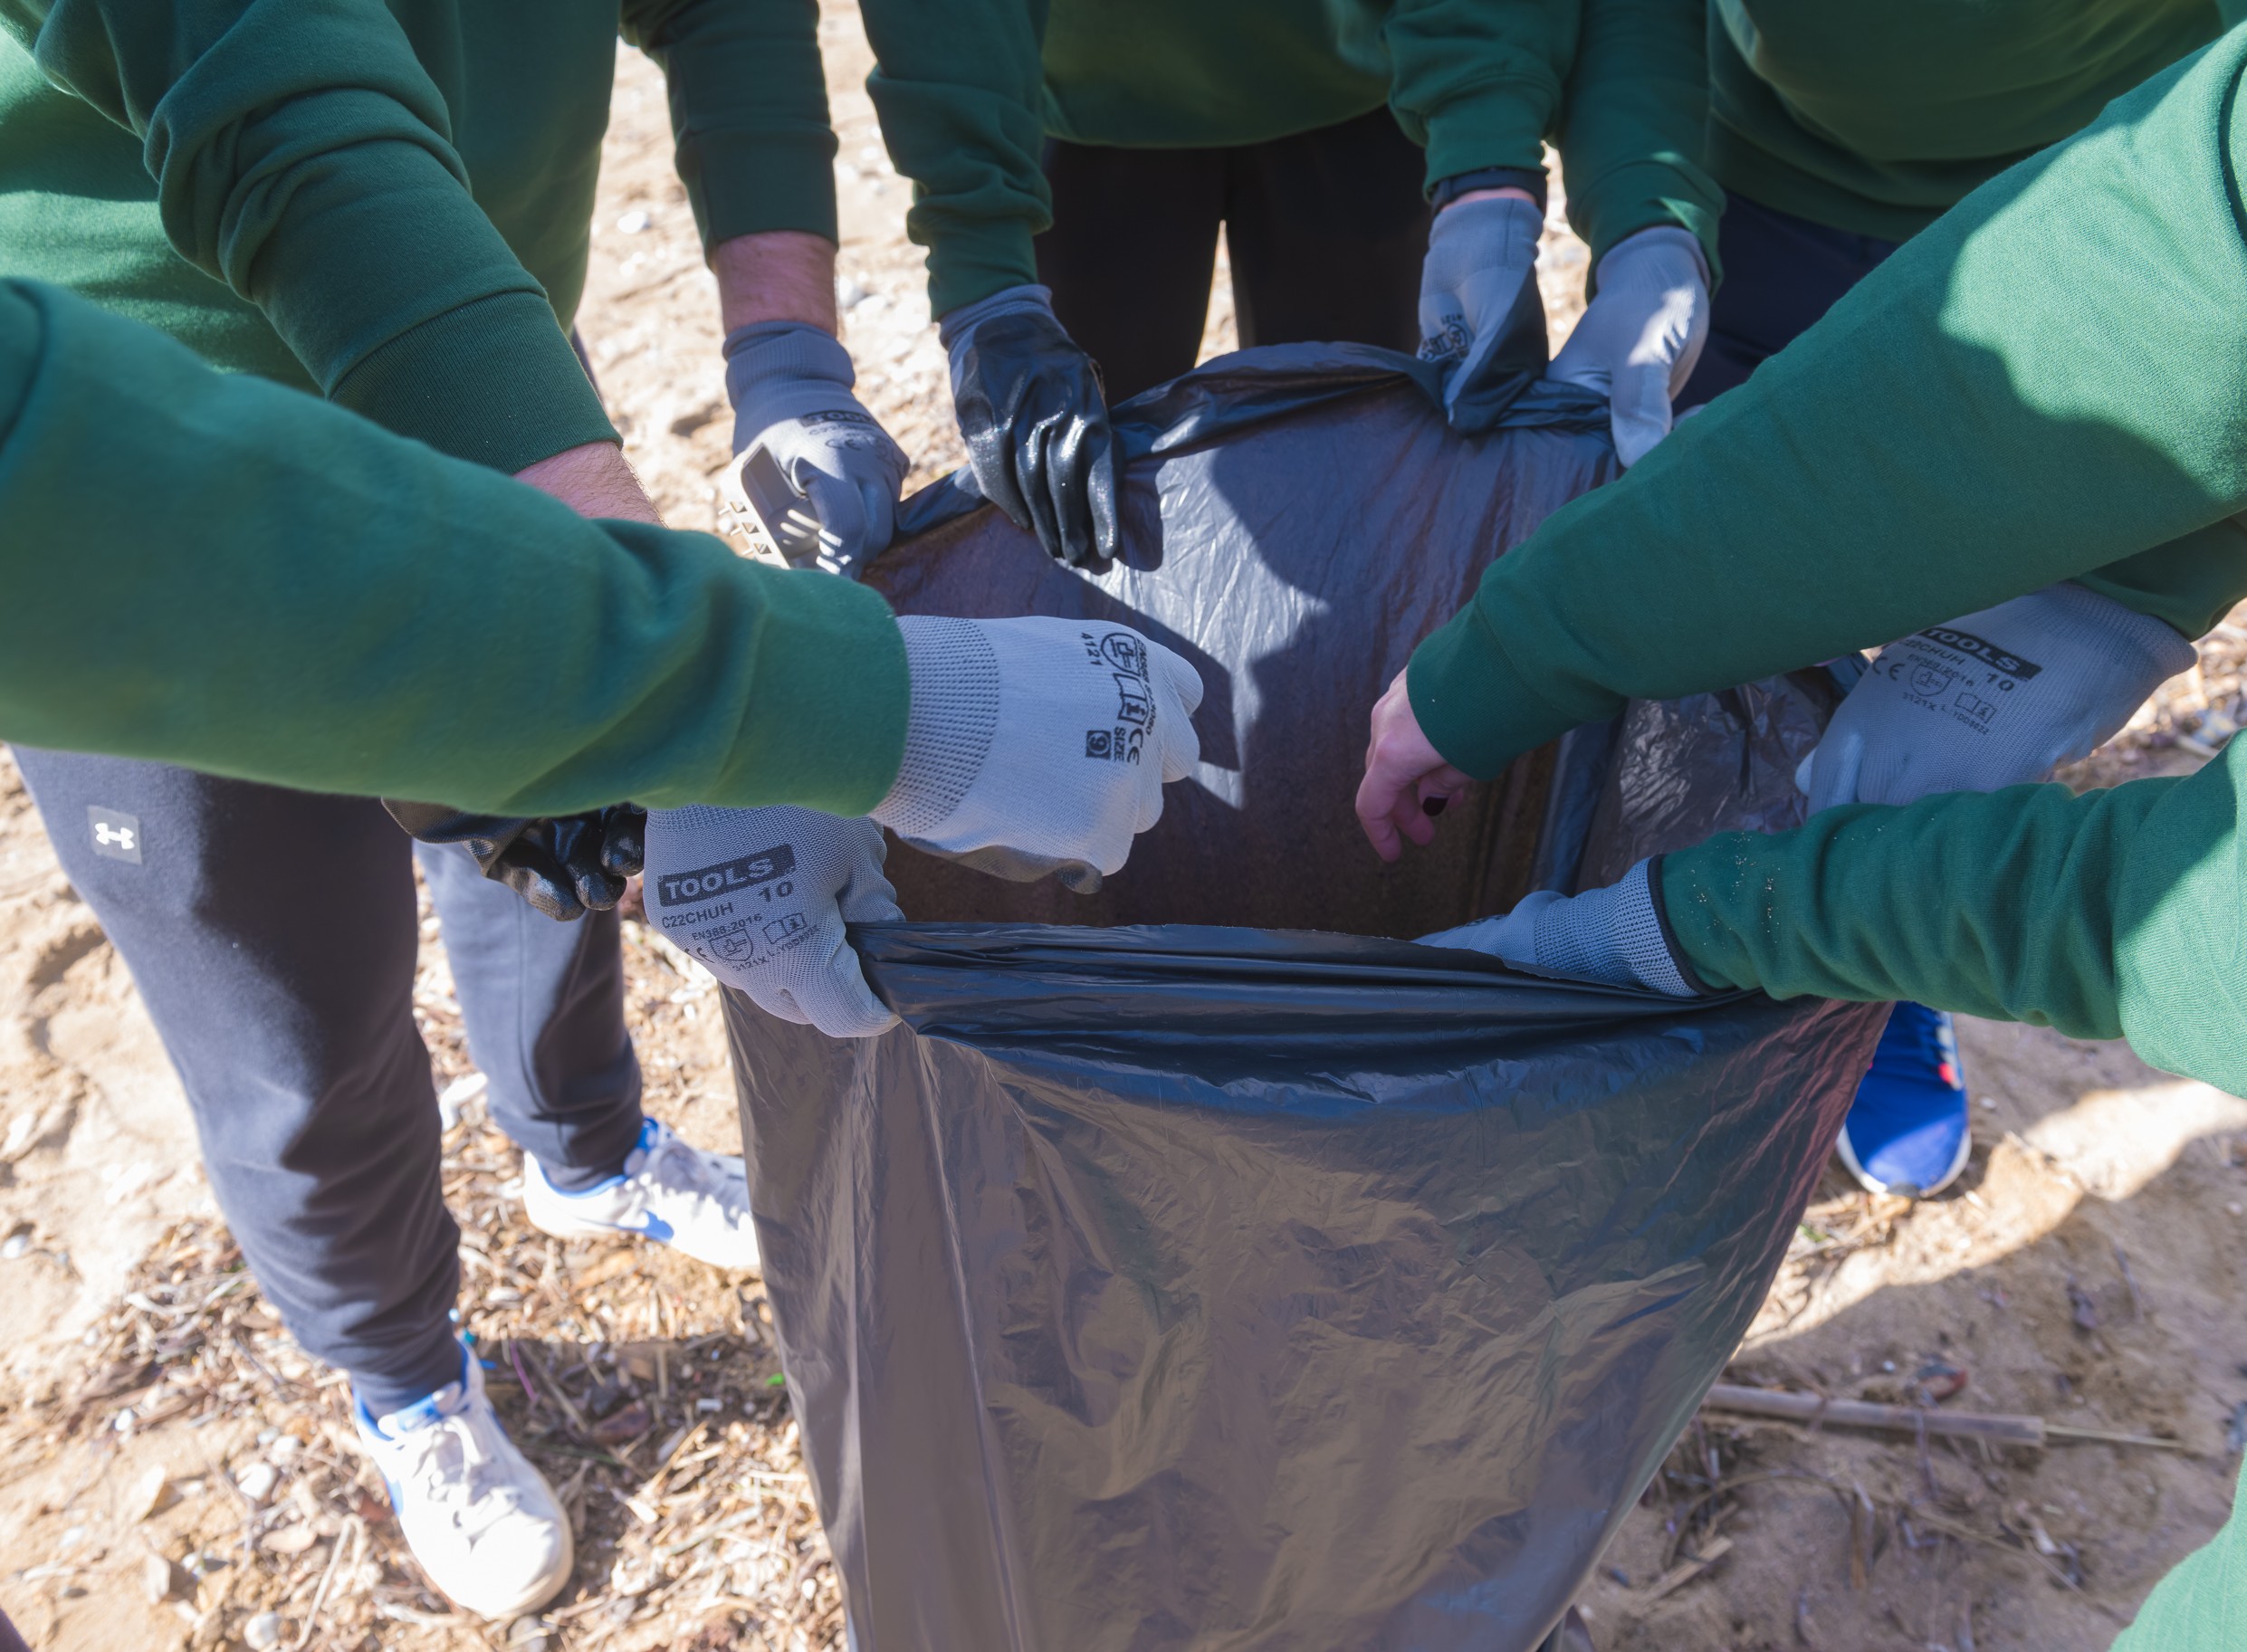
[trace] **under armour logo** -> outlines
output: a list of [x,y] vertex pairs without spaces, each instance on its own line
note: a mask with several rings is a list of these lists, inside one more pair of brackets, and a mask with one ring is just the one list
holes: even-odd
[[142,864],[141,833],[137,816],[91,805],[87,810],[96,855],[137,864]]

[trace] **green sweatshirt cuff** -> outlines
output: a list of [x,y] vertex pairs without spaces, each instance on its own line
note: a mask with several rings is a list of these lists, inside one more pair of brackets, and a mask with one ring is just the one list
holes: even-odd
[[641,800],[657,807],[700,803],[744,807],[769,805],[784,778],[790,802],[851,818],[867,814],[888,794],[903,761],[910,700],[910,680],[902,635],[887,602],[868,587],[813,569],[757,581],[757,690],[745,697],[742,721],[723,768],[709,780],[687,782],[674,792],[652,790]]
[[1542,153],[1551,89],[1533,80],[1510,78],[1481,85],[1451,97],[1428,117],[1425,188],[1430,192],[1446,177],[1493,167],[1544,170]]
[[839,242],[833,169],[836,143],[830,133],[777,134],[768,131],[712,131],[682,138],[676,149],[676,165],[706,247],[740,235],[777,231],[801,231]]
[[503,292],[472,301],[416,326],[370,352],[338,384],[330,398],[337,404],[437,450],[511,474],[571,447],[620,440],[548,302],[536,292]]
[[1712,872],[1711,858],[1737,845],[1729,834],[1686,850],[1663,855],[1650,870],[1656,906],[1675,959],[1688,980],[1713,993],[1757,987],[1751,960],[1737,944],[1726,945],[1730,935],[1705,893]]
[[1499,640],[1482,617],[1478,602],[1472,603],[1416,648],[1408,668],[1408,693],[1423,734],[1448,762],[1477,779],[1492,778],[1516,758],[1588,720],[1559,709],[1535,692],[1515,668]]
[[1712,291],[1721,278],[1717,230],[1719,213],[1694,194],[1676,169],[1658,160],[1622,166],[1582,185],[1571,180],[1567,205],[1572,223],[1589,245],[1592,271],[1607,252],[1629,235],[1651,227],[1683,227],[1697,237],[1709,267]]
[[1011,223],[946,229],[933,238],[929,255],[931,311],[937,318],[1011,287],[1037,282],[1032,226],[1026,224]]

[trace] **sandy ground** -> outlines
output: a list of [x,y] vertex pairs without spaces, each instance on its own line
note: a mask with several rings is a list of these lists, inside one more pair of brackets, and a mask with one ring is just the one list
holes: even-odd
[[[580,1516],[578,1575],[542,1618],[478,1628],[425,1589],[353,1452],[338,1386],[299,1357],[247,1283],[207,1198],[184,1103],[125,970],[57,868],[12,766],[0,756],[0,1602],[43,1648],[276,1645],[839,1647],[839,1620],[755,1285],[625,1246],[552,1246],[521,1225],[512,1150],[483,1123],[434,921],[416,998],[438,1079],[455,1097],[446,1185],[468,1230],[466,1321],[495,1360],[494,1394]],[[1581,1604],[1600,1648],[2090,1648],[2104,1646],[2161,1572],[2215,1529],[2228,1505],[2247,1402],[2247,1336],[2236,1299],[2247,1244],[2247,1103],[2147,1070],[2125,1050],[2004,1025],[1961,1025],[1977,1137],[1971,1172],[1949,1197],[1914,1207],[1864,1198],[1831,1176],[1732,1378],[1895,1402],[1956,1389],[1948,1404],[2175,1441],[2185,1450],[2072,1442],[2034,1451],[1704,1417],[1630,1519]],[[673,522],[719,528],[727,435],[713,292],[674,177],[660,78],[623,52],[582,329],[636,463]],[[851,8],[828,1],[822,29],[838,132],[844,237],[838,289],[865,398],[915,457],[915,485],[959,463],[915,249],[901,234],[908,188],[888,166],[862,84],[869,58]],[[733,1142],[731,1091],[707,980],[628,925],[633,1022],[656,1110],[707,1146]],[[2190,769],[2227,739],[2239,718],[2247,630],[2236,622],[2115,742],[2071,777],[2080,785]],[[1543,272],[1556,346],[1577,310],[1584,250],[1556,227]],[[1206,349],[1229,347],[1230,307],[1220,275]]]

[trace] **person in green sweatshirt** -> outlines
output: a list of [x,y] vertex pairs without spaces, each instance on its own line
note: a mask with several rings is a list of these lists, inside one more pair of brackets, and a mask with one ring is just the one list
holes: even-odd
[[[822,517],[841,560],[884,540],[904,460],[853,397],[850,362],[833,335],[833,153],[812,7],[801,0],[0,0],[0,276],[48,281],[169,334],[217,368],[313,392],[435,450],[534,484],[589,516],[655,520],[572,342],[619,29],[665,67],[680,168],[717,283],[739,447],[765,454]],[[428,1066],[410,1004],[415,897],[406,841],[378,802],[216,778],[161,765],[31,746],[19,762],[72,875],[138,980],[196,1110],[220,1201],[263,1284],[310,1352],[349,1371],[398,1494],[468,1546],[422,1557],[438,1578],[470,1579],[488,1603],[550,1592],[559,1537],[444,1514],[478,1484],[462,1455],[435,1450],[426,1405],[459,1379],[452,1261],[427,1246],[435,1192],[404,1225],[360,1192],[359,1164],[413,1160],[430,1115]],[[626,1030],[617,917],[569,903],[572,925],[540,921],[458,845],[420,852],[492,1114],[524,1149],[533,1218],[565,1230],[629,1230],[727,1268],[756,1264],[739,1162],[693,1152],[642,1111],[640,1074]],[[555,830],[598,858],[579,885],[611,900],[636,845],[613,817]],[[476,709],[502,729],[532,700],[578,692],[541,673]],[[527,594],[496,586],[475,606],[487,620]],[[121,856],[122,818],[143,860]]]
[[[498,813],[580,810],[629,797],[686,817],[790,874],[761,883],[759,922],[786,932],[773,946],[712,960],[768,1013],[810,1020],[827,1005],[875,1006],[842,925],[901,917],[883,873],[883,825],[953,855],[998,849],[1119,868],[1134,833],[1160,817],[1162,785],[1191,767],[1197,677],[1181,661],[1121,625],[1104,626],[1095,654],[1075,621],[897,619],[874,592],[821,571],[783,572],[739,559],[714,539],[622,520],[592,522],[543,494],[249,375],[221,377],[175,342],[44,285],[0,279],[0,497],[10,628],[0,655],[0,733],[36,771],[42,746],[196,765],[209,828],[274,881],[276,899],[306,899],[294,864],[329,870],[327,844],[292,845],[263,827],[256,800],[272,785],[351,794],[386,788]],[[439,1318],[456,1293],[458,1234],[439,1193],[439,1143],[425,1062],[420,1090],[354,1097],[355,1131],[304,1133],[287,1146],[282,1179],[239,1142],[209,1168],[232,1226],[299,1336],[315,1343],[361,1311],[357,1293],[319,1288],[365,1271],[440,1282]],[[361,1434],[392,1486],[406,1537],[441,1589],[487,1616],[528,1609],[569,1573],[569,1528],[547,1484],[498,1429],[473,1358],[455,1352],[454,1372],[407,1424],[359,1408]],[[201,872],[178,825],[102,808],[57,846],[76,888],[139,881],[157,903],[193,902]],[[151,1007],[178,1026],[192,1007],[228,1030],[236,1001],[273,1002],[276,951],[242,923],[233,959],[141,978]],[[1114,713],[1119,658],[1150,666],[1141,764],[1085,762],[1082,729]],[[756,880],[726,875],[741,854],[651,868],[651,886],[691,881],[704,915]],[[271,1265],[277,1242],[311,1227],[312,1256]],[[353,905],[359,890],[315,891],[322,916]],[[381,944],[412,956],[412,910]],[[340,1205],[371,1217],[354,1231],[319,1219]],[[165,501],[165,530],[149,531],[148,498]],[[1034,708],[999,721],[1001,700]]]
[[[2087,578],[2133,552],[2230,525],[2247,506],[2247,231],[2234,182],[2247,158],[2247,30],[2236,30],[2115,102],[2075,138],[2004,171],[1895,253],[1741,388],[1711,403],[1624,479],[1567,506],[1487,572],[1471,605],[1424,643],[1377,710],[1358,814],[1384,857],[1438,829],[1429,807],[1566,728],[1613,715],[1630,699],[1709,691],[1906,637],[1872,704],[1878,716],[1925,720],[2009,766],[2024,732],[2067,726],[2065,756],[2113,730],[2019,641],[2030,631],[2117,646],[2086,615]],[[2196,776],[2141,781],[2078,797],[2054,784],[1943,793],[1904,806],[1839,800],[1789,834],[1728,835],[1642,863],[1611,889],[1533,896],[1512,912],[1430,940],[1493,951],[1515,962],[1685,996],[1740,988],[1877,1001],[1894,998],[2129,1042],[2155,1065],[2246,1093],[2247,752],[2235,745]],[[2231,1647],[2247,1624],[2247,1494],[2221,1534],[2157,1586],[2119,1649]],[[1818,750],[1821,760],[1861,767],[1874,745],[1850,696]],[[2148,675],[2179,657],[2143,633],[2136,669]]]
[[1595,258],[1595,296],[1553,374],[1612,394],[1614,437],[1625,464],[1659,438],[1706,330],[1716,189],[1694,164],[1699,134],[1670,142],[1663,120],[1698,75],[1699,21],[1656,0],[1270,0],[1222,7],[1176,0],[1121,10],[1088,0],[866,0],[865,17],[879,65],[868,83],[894,159],[916,189],[907,232],[928,249],[929,281],[971,471],[983,493],[1064,560],[1113,557],[1118,532],[1107,406],[1195,365],[1222,225],[1243,346],[1334,339],[1414,350],[1445,364],[1448,414],[1461,430],[1485,430],[1548,362],[1535,263],[1546,192],[1541,143],[1555,136],[1567,162],[1570,214]]
[[[1705,164],[1726,192],[1718,244],[1726,280],[1714,298],[1708,342],[1678,403],[1689,410],[1735,387],[1906,241],[2012,163],[2080,129],[2105,103],[2215,37],[2230,0],[2009,0],[1972,8],[1772,0],[1673,0],[1679,12],[1707,15],[1707,77],[1692,96],[1681,80],[1668,82],[1665,129],[1680,143],[1706,130]],[[2085,574],[2061,628],[2082,643],[2068,664],[2080,700],[2125,716],[2139,683],[2137,635],[2148,618],[2196,636],[2242,596],[2237,529],[2227,522]],[[1958,1173],[1967,1147],[1966,1097],[1947,1016],[1909,1002],[1898,1006],[1839,1144],[1845,1164],[1869,1189],[1933,1192]],[[1932,783],[1987,788],[2041,778],[2042,769],[1961,764],[1966,750],[1931,722],[1888,717],[1863,728],[1862,762],[1847,769],[1827,761],[1812,776],[1815,800],[1907,801]],[[2062,649],[2024,615],[2036,648]],[[2111,654],[2095,645],[2099,632],[2116,639]]]

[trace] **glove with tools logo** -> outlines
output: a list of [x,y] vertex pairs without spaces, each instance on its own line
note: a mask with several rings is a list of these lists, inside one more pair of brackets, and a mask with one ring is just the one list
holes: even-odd
[[2161,682],[2193,664],[2195,650],[2175,628],[2080,586],[2062,582],[1918,633],[1886,647],[1849,694],[1796,778],[1814,811],[1846,802],[1903,805],[1938,792],[1992,790],[2047,778],[2056,765],[2081,758],[2120,729]]
[[878,1034],[894,1019],[870,990],[845,937],[845,925],[902,917],[884,873],[885,826],[909,844],[999,876],[1026,881],[1049,874],[1087,893],[1124,865],[1133,837],[1161,817],[1163,784],[1190,776],[1200,759],[1191,717],[1203,694],[1200,676],[1183,659],[1126,626],[1036,617],[992,621],[902,616],[912,690],[907,737],[897,781],[869,818],[852,821],[789,807],[656,811],[647,817],[648,914],[667,937],[769,1013],[841,1037]]

